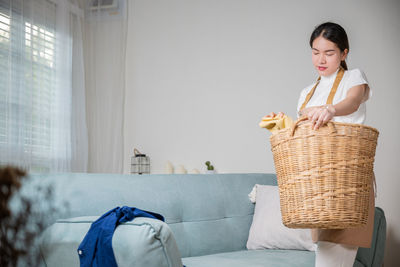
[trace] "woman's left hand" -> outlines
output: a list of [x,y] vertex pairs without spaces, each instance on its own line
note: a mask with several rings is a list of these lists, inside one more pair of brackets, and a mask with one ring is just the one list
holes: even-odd
[[335,115],[336,111],[334,107],[334,106],[329,104],[329,105],[308,108],[303,114],[306,115],[313,125],[313,129],[316,130],[321,126],[325,124],[331,120]]

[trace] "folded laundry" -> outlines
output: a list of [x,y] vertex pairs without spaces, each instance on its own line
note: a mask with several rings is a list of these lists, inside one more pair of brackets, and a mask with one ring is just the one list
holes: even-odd
[[271,113],[270,115],[264,116],[259,124],[260,128],[265,128],[267,129],[274,134],[275,133],[280,130],[292,126],[294,122],[293,121],[289,116],[282,114],[284,113],[279,113],[277,116],[275,113]]
[[78,248],[78,253],[81,267],[117,267],[117,265],[112,247],[112,237],[117,226],[122,223],[130,221],[137,217],[147,217],[165,221],[163,216],[159,214],[138,209],[139,208],[123,206],[122,208],[117,207],[107,212],[94,222],[92,224],[89,230]]

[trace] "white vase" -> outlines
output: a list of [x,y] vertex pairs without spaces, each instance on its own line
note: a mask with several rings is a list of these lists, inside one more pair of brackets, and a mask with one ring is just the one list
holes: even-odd
[[174,172],[174,168],[171,162],[169,161],[168,160],[165,166],[164,171],[166,174],[173,174]]
[[187,170],[185,169],[183,165],[179,165],[175,171],[176,174],[187,174]]
[[216,173],[215,170],[206,170],[206,172],[204,173],[209,174],[215,174]]

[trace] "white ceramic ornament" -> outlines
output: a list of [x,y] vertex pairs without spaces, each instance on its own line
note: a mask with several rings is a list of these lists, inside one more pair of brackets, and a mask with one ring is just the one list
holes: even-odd
[[171,162],[169,161],[168,160],[165,166],[165,173],[168,174],[173,174],[174,172],[174,168]]

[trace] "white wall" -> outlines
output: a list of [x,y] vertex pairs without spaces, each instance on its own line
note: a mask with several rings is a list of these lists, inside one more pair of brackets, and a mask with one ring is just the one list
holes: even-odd
[[294,117],[297,100],[301,89],[313,82],[317,75],[312,67],[308,40],[313,28],[319,23],[331,20],[340,24],[347,30],[350,42],[349,68],[362,68],[367,76],[374,94],[368,105],[368,115],[367,124],[379,128],[380,134],[375,166],[378,188],[377,206],[383,207],[386,213],[389,233],[386,250],[385,266],[400,266],[400,210],[397,205],[400,201],[399,156],[400,146],[399,137],[400,127],[398,122],[400,90],[397,80],[400,74],[400,55],[399,51],[400,35],[400,1],[389,1],[307,1],[205,0],[171,0],[167,1],[131,0],[129,6],[129,19],[126,67],[125,140],[124,172],[128,173],[130,159],[134,146],[151,157],[153,173],[162,173],[167,159],[175,165],[182,164],[189,170],[196,168],[204,170],[206,160],[211,160],[219,173],[234,172],[275,172],[269,142],[269,133],[257,126],[262,116],[272,111],[283,111]]

